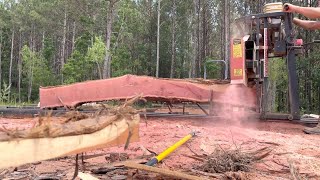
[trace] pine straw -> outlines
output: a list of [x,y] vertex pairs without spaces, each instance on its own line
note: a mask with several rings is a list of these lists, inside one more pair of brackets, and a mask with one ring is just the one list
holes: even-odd
[[215,150],[212,154],[205,157],[206,161],[202,164],[196,167],[195,168],[200,171],[210,173],[223,173],[223,174],[231,172],[237,172],[241,171],[244,172],[248,172],[253,169],[252,164],[261,160],[269,155],[271,151],[269,148],[266,147],[253,152],[243,152],[239,149],[233,149],[225,150],[221,148]]

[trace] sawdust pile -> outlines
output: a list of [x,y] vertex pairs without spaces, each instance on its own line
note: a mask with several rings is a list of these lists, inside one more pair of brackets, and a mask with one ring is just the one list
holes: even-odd
[[51,114],[50,112],[46,118],[39,117],[37,125],[30,129],[18,130],[7,129],[4,127],[0,128],[0,141],[8,141],[14,139],[18,139],[22,138],[26,139],[37,138],[53,138],[57,137],[78,135],[85,134],[90,134],[98,131],[124,118],[128,121],[128,125],[130,128],[130,120],[132,120],[133,116],[140,112],[132,107],[133,103],[139,100],[141,96],[138,96],[130,100],[129,100],[120,106],[110,108],[103,105],[100,110],[99,110],[91,117],[85,114],[78,112],[70,112],[66,114],[66,119],[62,123],[52,122]]
[[253,169],[253,164],[259,161],[260,161],[269,155],[271,151],[270,149],[266,147],[253,152],[244,152],[239,149],[232,149],[226,150],[221,148],[217,148],[211,155],[207,155],[204,159],[206,159],[206,161],[202,164],[194,168],[196,169],[203,172],[212,173],[221,173],[223,174],[233,172],[248,172]]

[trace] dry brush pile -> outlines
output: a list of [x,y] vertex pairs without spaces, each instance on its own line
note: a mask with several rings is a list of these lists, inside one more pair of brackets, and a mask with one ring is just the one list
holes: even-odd
[[194,167],[198,172],[202,172],[215,177],[223,179],[246,179],[245,175],[241,172],[248,172],[255,169],[253,166],[255,163],[260,162],[271,153],[271,149],[267,147],[251,152],[245,152],[238,149],[229,149],[227,150],[220,147],[216,149],[213,153],[209,155],[205,155],[201,157],[204,161],[204,162]]

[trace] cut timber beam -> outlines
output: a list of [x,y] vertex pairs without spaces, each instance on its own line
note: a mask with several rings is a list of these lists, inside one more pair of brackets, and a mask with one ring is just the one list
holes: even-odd
[[[137,141],[139,140],[139,127],[140,115],[134,115],[132,120],[127,120],[124,118],[119,119],[113,122],[109,125],[100,130],[89,134],[73,135],[60,137],[50,138],[40,138],[18,139],[0,142],[0,147],[1,151],[0,156],[0,169],[9,167],[22,165],[28,163],[51,159],[68,155],[75,154],[100,148],[108,147],[122,144],[126,143],[130,132],[130,142]],[[128,123],[129,121],[130,127],[130,131]],[[115,117],[111,116],[110,119]]]
[[111,100],[126,100],[141,94],[143,98],[152,101],[177,102],[189,102],[208,103],[210,96],[210,90],[195,84],[188,82],[173,80],[155,79],[157,78],[143,76],[125,75],[125,76],[107,79],[84,82],[61,86],[40,88],[39,92],[40,94],[40,106],[43,110],[44,108],[63,107],[75,107],[84,103],[91,102],[95,102]]
[[125,100],[140,95],[145,99],[149,101],[155,101],[171,103],[189,102],[198,103],[207,103],[213,101],[213,104],[218,112],[220,107],[225,106],[238,106],[256,109],[256,90],[242,85],[219,84],[207,85],[189,82],[188,80],[168,79],[162,79],[144,76],[124,75],[126,76],[100,80],[89,81],[67,85],[51,87],[41,87],[39,91],[40,101],[40,108],[42,109],[60,107],[69,107],[73,108],[85,103],[92,102],[97,102],[113,100]]

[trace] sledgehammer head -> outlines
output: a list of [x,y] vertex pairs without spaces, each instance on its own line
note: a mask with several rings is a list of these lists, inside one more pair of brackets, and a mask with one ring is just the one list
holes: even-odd
[[194,137],[198,136],[201,132],[198,130],[194,130],[189,134],[193,137]]

